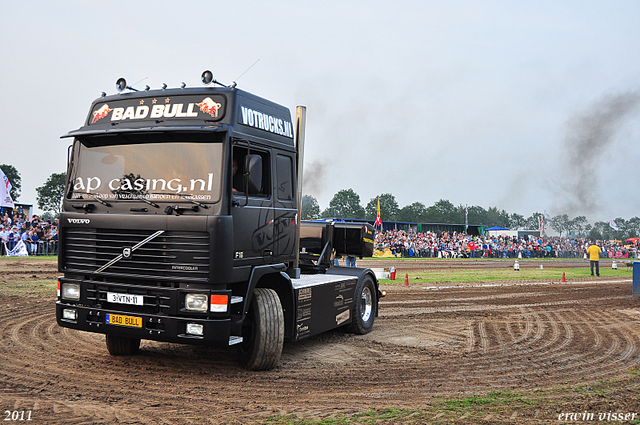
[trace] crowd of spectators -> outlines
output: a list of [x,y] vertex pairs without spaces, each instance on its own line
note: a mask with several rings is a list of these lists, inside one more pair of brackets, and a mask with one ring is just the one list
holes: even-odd
[[[530,236],[521,237],[499,236],[473,236],[463,233],[451,232],[431,232],[417,233],[398,230],[377,233],[375,237],[375,250],[384,251],[389,250],[395,257],[448,258],[584,258],[587,249],[592,242],[588,239],[577,239],[553,237],[547,237],[543,238]],[[599,241],[604,256],[611,258],[628,258],[637,256],[638,247],[634,245],[629,246],[617,241]]]
[[0,213],[0,252],[3,256],[14,249],[18,244],[22,240],[29,255],[57,255],[58,243],[58,219],[49,219],[45,220],[34,214],[31,218],[27,217],[21,212],[14,213],[5,210]]
[[[379,252],[387,252],[396,257],[441,258],[584,258],[587,249],[592,242],[587,239],[579,239],[551,237],[544,238],[529,236],[522,237],[498,236],[473,236],[465,233],[449,232],[409,232],[401,230],[376,232],[374,248]],[[21,239],[30,255],[57,255],[58,243],[58,219],[44,219],[34,214],[30,219],[20,212],[13,214],[4,210],[0,214],[0,252],[3,256],[15,248]],[[625,245],[619,241],[599,241],[603,257],[616,258],[637,258],[639,248],[637,244]]]

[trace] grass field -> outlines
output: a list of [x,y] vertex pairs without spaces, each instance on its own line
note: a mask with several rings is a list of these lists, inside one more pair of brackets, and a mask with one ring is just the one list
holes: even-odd
[[[411,271],[407,273],[411,284],[416,284],[452,282],[487,282],[517,280],[534,280],[560,282],[564,273],[567,280],[590,277],[590,270],[588,266],[583,268],[569,268],[565,269],[555,268],[550,264],[541,269],[537,268],[528,268],[515,271],[511,268],[507,269],[465,270],[458,269],[425,271]],[[600,276],[609,278],[614,277],[632,278],[632,268],[623,266],[615,270],[608,268],[600,268]],[[405,274],[399,270],[395,280],[381,279],[379,283],[394,284],[404,284]]]
[[31,261],[44,261],[57,260],[57,255],[37,255],[39,256],[17,257],[12,257],[0,256],[0,262],[7,261],[26,261],[24,262]]
[[640,374],[640,369],[629,369],[628,375],[614,380],[602,380],[587,386],[560,386],[554,389],[536,390],[529,392],[497,391],[460,397],[436,397],[429,401],[425,401],[426,406],[418,409],[407,409],[395,408],[373,409],[366,412],[347,416],[343,415],[316,420],[302,419],[293,415],[279,415],[268,418],[265,423],[281,425],[349,425],[372,424],[538,424],[554,423],[559,424],[576,423],[576,420],[562,420],[569,414],[574,413],[584,418],[594,415],[592,420],[582,418],[581,423],[592,423],[607,424],[624,422],[616,420],[607,420],[607,413],[623,414],[630,418],[623,423],[640,424],[639,415],[635,414],[635,419],[630,419],[634,413],[628,409],[612,410],[610,401],[623,397],[631,397],[638,401],[638,385],[633,376]]

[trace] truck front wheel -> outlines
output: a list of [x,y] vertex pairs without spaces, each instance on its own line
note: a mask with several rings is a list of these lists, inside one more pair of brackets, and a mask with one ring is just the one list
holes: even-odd
[[140,338],[132,338],[120,337],[107,334],[106,337],[106,345],[108,350],[111,355],[131,355],[135,354],[139,351],[140,343]]
[[373,279],[369,275],[365,275],[358,283],[354,295],[354,305],[352,311],[353,318],[351,323],[347,325],[347,329],[355,334],[362,335],[369,333],[372,329],[377,309],[377,301],[376,290]]
[[242,332],[243,342],[238,345],[238,355],[240,363],[249,370],[268,370],[274,368],[278,363],[282,352],[284,340],[284,317],[282,307],[278,295],[274,290],[267,288],[257,288],[254,292],[249,311],[244,323]]

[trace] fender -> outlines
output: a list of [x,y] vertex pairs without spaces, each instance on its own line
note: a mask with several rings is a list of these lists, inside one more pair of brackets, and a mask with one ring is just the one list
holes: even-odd
[[[255,288],[260,279],[266,275],[271,274],[275,274],[282,275],[286,269],[286,265],[282,262],[277,264],[258,266],[254,267],[251,272],[247,289],[244,299],[244,307],[241,322],[244,322],[245,318],[248,313]],[[291,292],[291,296],[293,299],[293,288],[290,284]]]

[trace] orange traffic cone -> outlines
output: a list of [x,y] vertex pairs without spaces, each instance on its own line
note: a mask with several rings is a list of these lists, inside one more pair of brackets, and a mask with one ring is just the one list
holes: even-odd
[[563,274],[561,282],[566,282],[565,273],[564,271]]
[[407,287],[409,287],[408,273],[406,274],[405,275],[404,286]]

